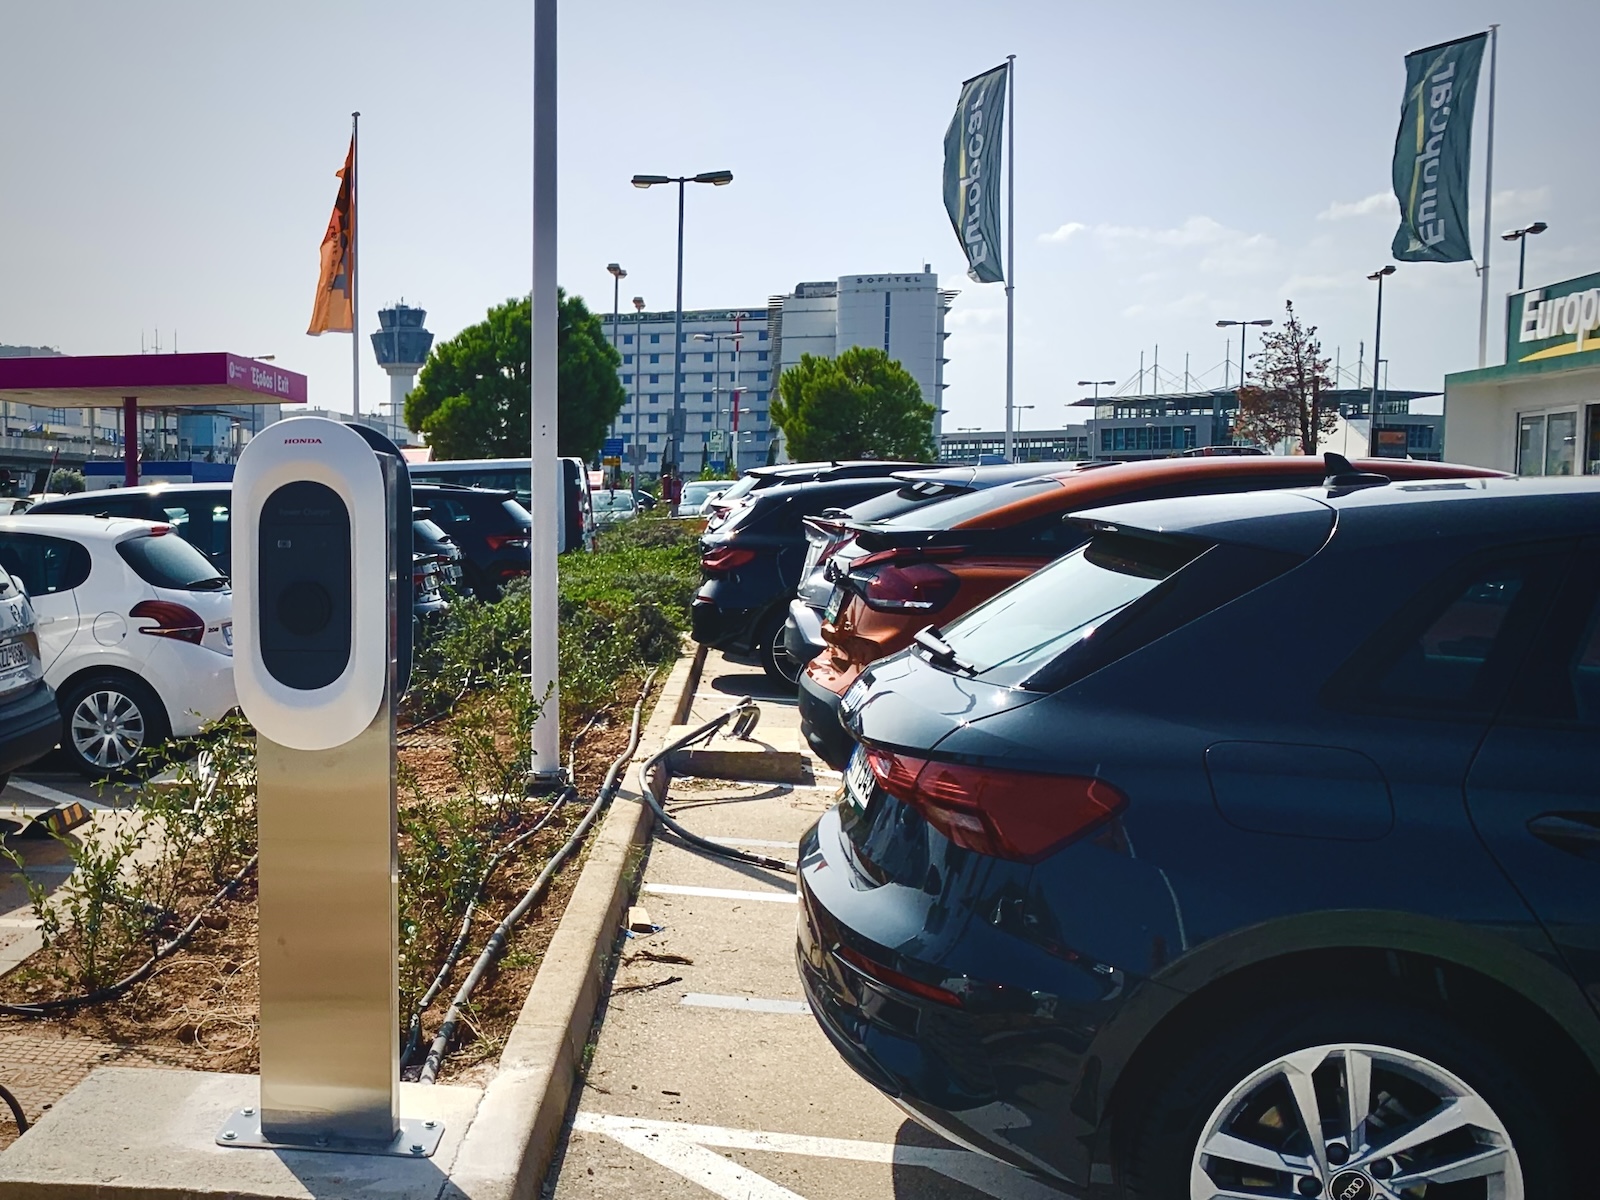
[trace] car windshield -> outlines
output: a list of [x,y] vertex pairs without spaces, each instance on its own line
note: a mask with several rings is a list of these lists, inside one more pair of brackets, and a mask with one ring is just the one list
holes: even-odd
[[940,635],[956,659],[987,681],[1016,687],[1047,664],[1092,636],[1105,622],[1148,593],[1192,559],[1202,547],[1122,534],[1099,534],[1089,543],[975,608],[943,629]]
[[881,521],[911,510],[926,510],[928,506],[967,493],[968,489],[965,485],[925,481],[907,485],[862,502],[848,509],[850,520],[861,522]]
[[957,495],[928,504],[920,504],[878,523],[883,527],[894,529],[950,529],[1048,488],[1061,486],[1058,480],[1048,476]]
[[160,532],[150,535],[137,536],[118,543],[117,552],[142,580],[156,587],[198,591],[216,591],[227,586],[228,581],[203,554],[189,543],[174,534]]
[[605,491],[599,491],[594,494],[594,507],[596,511],[632,511],[635,506],[633,499],[630,495],[624,492],[613,493]]
[[682,497],[682,503],[696,505],[704,503],[707,498],[715,494],[724,493],[731,485],[730,481],[697,481],[685,485]]

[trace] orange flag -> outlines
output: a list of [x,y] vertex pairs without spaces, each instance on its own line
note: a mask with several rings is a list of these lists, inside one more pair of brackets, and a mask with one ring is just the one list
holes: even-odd
[[308,334],[314,336],[327,332],[353,332],[352,286],[355,267],[354,234],[355,211],[353,199],[355,140],[353,136],[344,167],[335,174],[342,181],[320,250],[321,265],[319,280]]

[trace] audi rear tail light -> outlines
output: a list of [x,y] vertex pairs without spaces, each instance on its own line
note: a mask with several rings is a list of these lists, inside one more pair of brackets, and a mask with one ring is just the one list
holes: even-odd
[[863,974],[893,988],[948,1007],[963,1007],[963,1002],[960,996],[946,988],[926,983],[877,962],[847,946],[841,945],[838,949],[839,956]]
[[497,552],[510,549],[528,549],[531,545],[530,538],[524,534],[491,534],[486,536],[485,540],[490,550]]
[[751,563],[757,557],[754,551],[726,546],[715,549],[703,556],[701,563],[703,570],[716,572],[729,570]]
[[138,627],[138,632],[148,635],[175,639],[197,645],[201,644],[205,630],[205,622],[197,613],[182,604],[160,600],[147,600],[137,603],[130,611],[131,618],[148,620],[154,623]]
[[1126,807],[1127,797],[1106,781],[1090,777],[1040,774],[930,760],[869,747],[866,760],[883,790],[916,809],[930,825],[956,845],[983,854],[1029,864],[1041,860],[1115,816]]

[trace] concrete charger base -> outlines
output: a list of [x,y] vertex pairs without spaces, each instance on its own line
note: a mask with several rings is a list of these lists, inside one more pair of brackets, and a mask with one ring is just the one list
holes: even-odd
[[385,1200],[435,1200],[444,1186],[481,1097],[478,1088],[400,1084],[401,1117],[433,1120],[444,1124],[444,1137],[433,1157],[413,1159],[304,1151],[257,1150],[217,1146],[218,1130],[233,1111],[258,1103],[259,1079],[255,1076],[130,1068],[98,1069],[0,1157],[0,1200],[210,1200],[304,1200],[354,1196]]

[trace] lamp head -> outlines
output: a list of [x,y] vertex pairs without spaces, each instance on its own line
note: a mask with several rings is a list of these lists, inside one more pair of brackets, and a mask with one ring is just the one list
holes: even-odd
[[717,186],[723,186],[732,182],[733,178],[732,172],[728,170],[718,170],[720,171],[705,172],[693,177],[693,181],[699,183],[707,183]]
[[1260,327],[1267,327],[1273,324],[1273,319],[1261,319],[1249,322],[1249,324]]
[[1548,228],[1548,224],[1542,221],[1536,221],[1525,229],[1527,233],[1536,235],[1545,232]]
[[614,262],[607,265],[607,270],[618,280],[627,276],[627,272],[619,264]]
[[672,182],[668,177],[661,175],[634,175],[631,181],[636,188],[646,188],[660,184],[666,184]]
[[635,296],[632,301],[633,304],[637,311],[641,311],[642,312],[645,307],[645,302],[643,296]]

